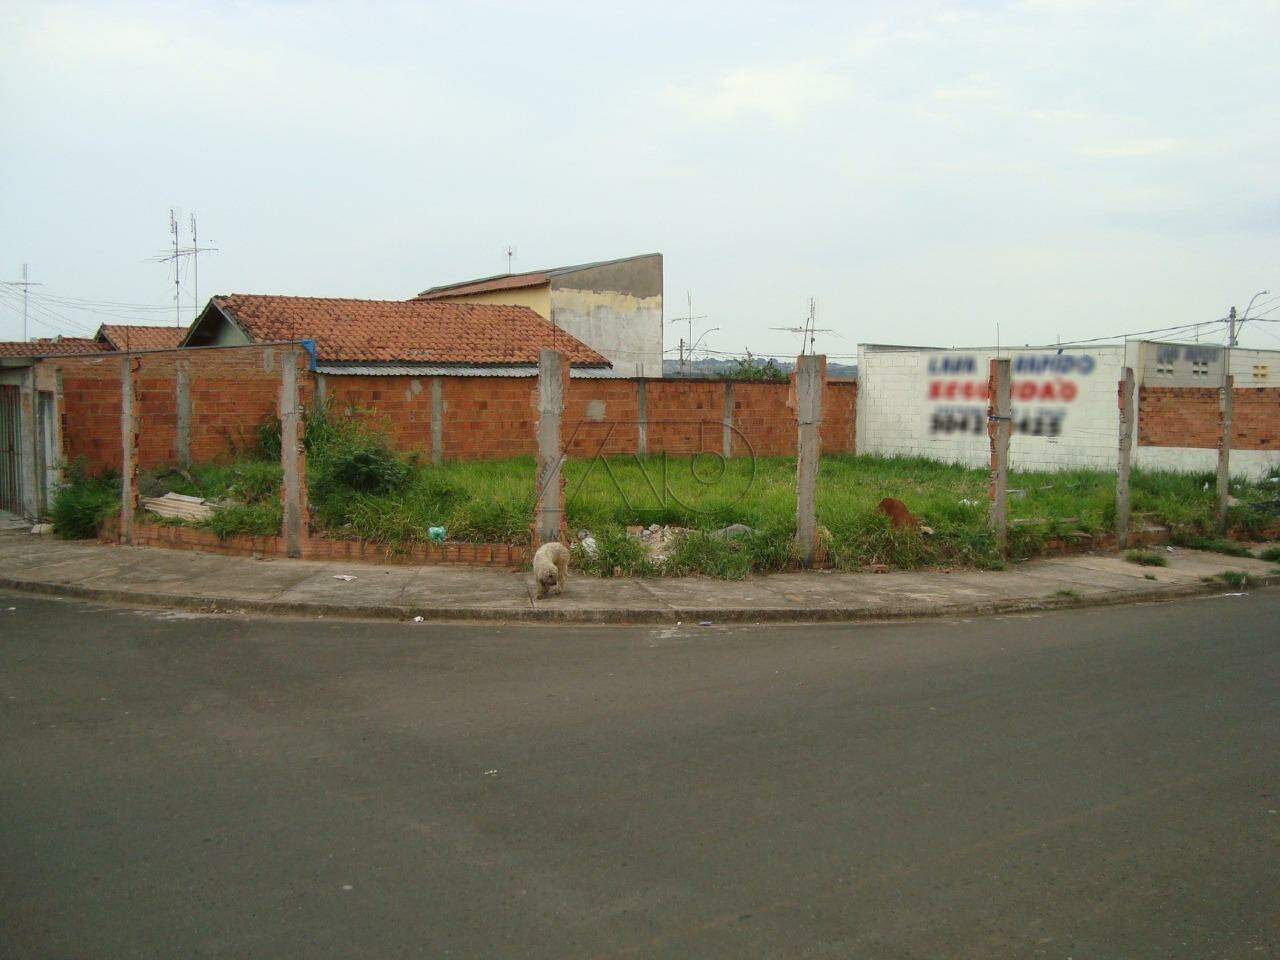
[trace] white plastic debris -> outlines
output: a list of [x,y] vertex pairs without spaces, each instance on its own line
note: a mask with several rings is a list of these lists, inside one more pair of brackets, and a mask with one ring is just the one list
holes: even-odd
[[424,621],[424,617],[420,615],[413,617],[413,622],[420,623]]
[[357,577],[352,575],[344,574],[337,574],[332,578],[342,581],[353,581],[357,579]]
[[483,776],[493,776],[497,775],[499,771],[497,769],[485,770]]
[[588,557],[595,557],[598,552],[598,545],[596,540],[591,534],[587,534],[581,537],[580,542],[583,550]]
[[43,535],[53,533],[53,524],[49,523],[38,523],[33,525],[30,532],[36,535]]

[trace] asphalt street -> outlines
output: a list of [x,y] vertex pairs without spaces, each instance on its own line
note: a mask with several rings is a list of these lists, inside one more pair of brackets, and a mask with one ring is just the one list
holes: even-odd
[[585,628],[249,620],[0,594],[0,955],[7,958],[254,957],[1197,958],[1280,957],[1280,590],[1160,604],[975,620],[844,626]]

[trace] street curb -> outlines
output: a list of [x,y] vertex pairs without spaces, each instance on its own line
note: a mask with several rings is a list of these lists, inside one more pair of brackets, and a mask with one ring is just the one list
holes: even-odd
[[[1156,590],[1122,591],[1097,596],[1024,598],[988,603],[933,604],[899,608],[839,607],[802,610],[772,607],[746,609],[724,608],[634,609],[599,608],[585,609],[530,608],[524,611],[479,607],[425,608],[391,605],[328,604],[139,592],[0,576],[0,587],[34,594],[94,601],[225,614],[253,613],[271,616],[389,621],[458,622],[495,622],[593,625],[614,624],[657,625],[708,621],[719,624],[780,623],[855,623],[904,621],[1104,607],[1222,594],[1224,585],[1202,582],[1189,583]],[[1249,577],[1250,588],[1280,585],[1280,574]]]

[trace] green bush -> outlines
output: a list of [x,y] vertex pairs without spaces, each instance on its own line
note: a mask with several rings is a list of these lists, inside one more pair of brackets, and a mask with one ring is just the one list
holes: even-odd
[[1280,562],[1280,546],[1272,546],[1260,551],[1259,558],[1268,562]]
[[1154,552],[1137,550],[1130,550],[1123,555],[1127,561],[1143,566],[1168,567],[1168,562],[1167,558]]
[[82,470],[72,470],[67,483],[58,491],[51,509],[51,513],[55,534],[66,539],[86,539],[95,537],[102,522],[113,514],[119,512],[121,504],[121,491],[119,479],[111,474],[92,478],[84,475]]

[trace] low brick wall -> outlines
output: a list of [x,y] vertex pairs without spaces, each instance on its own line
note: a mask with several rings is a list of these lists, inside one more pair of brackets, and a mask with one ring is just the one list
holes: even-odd
[[[1219,389],[1215,388],[1195,388],[1143,386],[1140,391],[1138,420],[1139,444],[1145,446],[1212,449],[1218,446],[1221,429]],[[1238,388],[1233,390],[1232,450],[1275,450],[1280,444],[1280,388]]]
[[[453,564],[518,568],[528,564],[532,548],[523,544],[419,543],[396,546],[360,540],[343,540],[312,536],[303,541],[302,560],[349,560],[385,564]],[[213,531],[189,526],[147,523],[134,520],[133,546],[187,550],[229,556],[255,556],[286,557],[285,540],[279,536],[270,537],[241,535],[220,539]],[[99,540],[114,544],[119,541],[119,518],[113,517],[105,521],[99,531]]]

